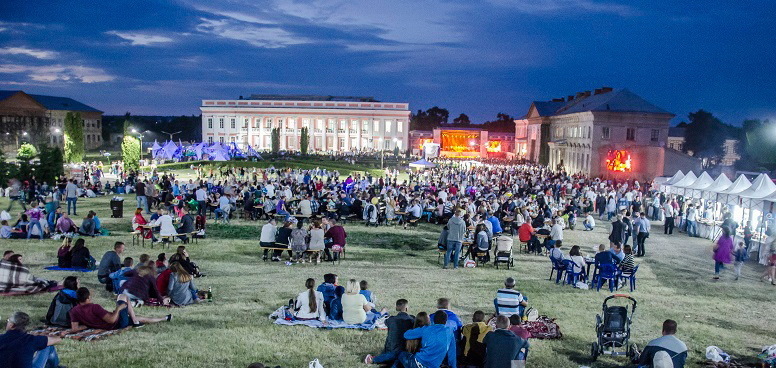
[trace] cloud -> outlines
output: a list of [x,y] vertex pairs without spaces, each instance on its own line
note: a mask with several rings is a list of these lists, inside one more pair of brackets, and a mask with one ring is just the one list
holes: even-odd
[[39,59],[54,59],[58,55],[56,52],[52,51],[33,49],[25,47],[7,47],[3,48],[0,48],[0,55],[24,55],[33,57]]
[[253,23],[267,25],[275,25],[280,23],[271,19],[268,15],[262,14],[260,15],[256,13],[246,13],[241,11],[223,10],[200,6],[195,5],[194,8],[200,11],[248,23]]
[[556,15],[564,13],[590,13],[613,14],[621,16],[628,16],[637,15],[638,11],[630,6],[613,3],[598,2],[591,0],[487,0],[497,6],[509,8],[525,14],[544,15]]
[[67,82],[76,81],[83,83],[95,83],[112,81],[116,78],[102,69],[77,65],[65,65],[35,66],[31,66],[15,64],[0,64],[0,73],[9,74],[26,74],[31,80],[39,82],[50,82],[63,81]]
[[273,49],[309,43],[313,42],[308,38],[296,35],[281,28],[273,26],[269,27],[258,26],[241,22],[223,19],[219,20],[204,18],[200,18],[202,22],[196,26],[197,31],[215,35],[224,38],[241,41],[257,47]]
[[140,32],[111,31],[105,32],[105,33],[110,35],[114,35],[123,39],[129,41],[132,46],[151,46],[165,43],[169,43],[174,41],[172,38],[164,36]]

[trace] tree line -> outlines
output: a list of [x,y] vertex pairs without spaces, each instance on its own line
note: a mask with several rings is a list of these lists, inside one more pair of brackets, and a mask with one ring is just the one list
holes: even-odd
[[490,131],[501,132],[515,132],[514,118],[507,114],[499,112],[494,120],[490,120],[480,124],[473,123],[467,114],[463,113],[449,122],[449,110],[435,106],[424,111],[420,110],[411,114],[409,126],[411,130],[431,130],[437,128],[477,128]]

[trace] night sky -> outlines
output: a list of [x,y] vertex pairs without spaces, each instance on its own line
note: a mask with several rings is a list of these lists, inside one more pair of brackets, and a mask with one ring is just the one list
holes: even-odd
[[521,117],[533,100],[547,100],[605,86],[628,89],[678,116],[675,123],[701,107],[730,123],[739,125],[744,118],[776,119],[776,0],[705,1],[487,0],[343,0],[119,1],[54,1],[0,0],[0,88],[71,97],[111,114],[160,115],[199,114],[201,99],[229,99],[254,93],[348,95],[372,96],[382,101],[409,102],[412,110],[438,106],[450,109],[451,118],[463,112],[478,123],[495,117],[498,111]]

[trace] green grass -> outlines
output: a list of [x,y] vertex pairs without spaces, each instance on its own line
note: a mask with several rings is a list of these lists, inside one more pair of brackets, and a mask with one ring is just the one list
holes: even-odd
[[[507,276],[517,277],[518,287],[541,313],[557,319],[565,338],[558,341],[533,340],[529,364],[534,367],[622,367],[626,358],[603,358],[594,363],[589,361],[590,344],[594,339],[594,320],[607,293],[574,289],[548,281],[549,261],[540,256],[517,255],[516,268],[509,271],[488,266],[472,269],[440,270],[435,245],[439,227],[423,224],[412,230],[385,227],[367,228],[360,224],[348,224],[349,240],[347,258],[340,264],[302,265],[262,262],[258,245],[259,223],[237,220],[230,226],[208,226],[209,238],[189,247],[189,252],[208,276],[195,281],[202,290],[212,286],[215,302],[172,310],[174,322],[151,325],[97,342],[64,341],[58,348],[63,364],[72,367],[243,367],[254,361],[302,368],[311,360],[318,357],[326,368],[361,367],[364,354],[380,352],[386,335],[384,331],[318,330],[302,327],[281,327],[273,325],[267,315],[303,289],[305,278],[312,277],[321,282],[323,273],[334,272],[343,280],[352,278],[368,280],[380,306],[390,307],[397,298],[408,298],[412,312],[433,311],[436,298],[451,297],[452,307],[467,322],[475,310],[492,311],[493,294]],[[659,334],[661,322],[668,317],[679,321],[679,336],[690,348],[689,366],[699,366],[708,345],[715,345],[750,364],[762,346],[773,344],[776,319],[773,297],[776,288],[756,281],[763,268],[750,262],[744,268],[744,278],[734,283],[729,272],[721,282],[712,282],[711,242],[689,238],[680,233],[668,238],[656,231],[647,243],[648,258],[642,259],[638,290],[632,294],[639,302],[633,326],[633,341],[641,346]],[[108,198],[79,200],[80,214],[94,208],[114,235],[86,241],[97,260],[117,239],[131,244],[127,233],[134,198],[128,198],[124,219],[109,219]],[[0,240],[0,248],[22,253],[36,276],[61,280],[70,273],[42,270],[43,266],[55,263],[58,241]],[[18,297],[6,297],[0,300],[0,317],[5,318],[14,310],[24,310],[36,320],[44,316],[53,294]],[[566,245],[580,244],[586,252],[605,239],[607,229],[603,225],[593,232],[566,231]],[[82,275],[81,283],[95,291],[95,301],[110,307],[112,295],[104,291],[93,273]],[[155,257],[161,250],[128,246],[126,255],[136,258],[145,251]],[[163,316],[168,310],[145,307],[137,309],[140,315]],[[0,208],[8,203],[2,198]]]

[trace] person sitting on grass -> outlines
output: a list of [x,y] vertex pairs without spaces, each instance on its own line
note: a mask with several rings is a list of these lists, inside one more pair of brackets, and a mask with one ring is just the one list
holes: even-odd
[[17,231],[24,236],[21,237],[23,238],[28,238],[29,226],[28,227],[29,223],[28,217],[26,213],[22,212],[23,213],[20,213],[19,217],[13,227],[15,231]]
[[124,242],[116,242],[112,251],[107,251],[102,257],[98,267],[97,276],[99,282],[105,284],[108,291],[113,291],[113,284],[110,279],[110,274],[118,270],[122,267],[122,263],[120,257],[125,248]]
[[193,304],[199,301],[197,293],[197,289],[193,281],[193,276],[184,269],[179,262],[174,262],[169,269],[173,272],[169,276],[169,280],[166,288],[167,294],[173,304],[180,306],[183,306]]
[[169,268],[169,263],[166,256],[166,253],[159,253],[157,257],[157,259],[154,264],[158,273],[159,273],[163,272]]
[[138,262],[135,266],[134,269],[136,270],[141,266],[146,266],[149,264],[150,260],[150,255],[144,253],[139,256]]
[[57,337],[43,336],[34,336],[27,333],[26,331],[30,323],[30,319],[29,315],[20,311],[16,311],[7,320],[5,333],[0,336],[0,367],[32,367],[36,368],[53,367],[59,367],[59,359],[54,345],[61,342],[61,338]]
[[437,307],[438,311],[444,311],[447,315],[446,326],[452,331],[453,331],[457,341],[460,339],[460,334],[463,324],[457,314],[450,309],[450,300],[447,298],[439,298],[437,301]]
[[55,281],[48,280],[36,277],[30,273],[29,267],[23,265],[23,256],[20,254],[13,254],[6,260],[0,260],[0,293],[21,293],[34,294],[48,289],[56,285]]
[[587,212],[585,218],[583,222],[584,226],[584,231],[590,231],[594,230],[595,226],[596,226],[595,221],[591,213]]
[[162,296],[159,291],[156,284],[156,276],[151,268],[146,265],[141,265],[135,270],[127,274],[130,278],[122,285],[123,294],[127,296],[130,302],[141,305],[145,303],[155,302],[165,305],[169,304],[169,299]]
[[190,260],[189,254],[185,246],[178,246],[175,254],[171,256],[169,262],[179,262],[187,272],[191,274],[195,277],[201,277],[206,275],[201,273],[199,268],[196,263],[195,263]]
[[58,267],[63,268],[71,268],[71,255],[70,250],[72,249],[71,244],[73,239],[65,236],[62,243],[58,249],[57,254],[58,261],[57,263]]
[[372,313],[373,305],[369,303],[363,295],[359,293],[360,290],[358,282],[354,279],[350,279],[345,289],[346,293],[341,298],[343,316],[343,320],[349,324],[358,324],[373,323],[388,312],[385,308],[379,313]]
[[360,289],[359,293],[364,296],[368,303],[370,303],[372,307],[372,311],[374,312],[376,298],[371,290],[369,290],[369,286],[367,281],[362,279],[359,283]]
[[500,368],[525,367],[525,360],[529,347],[529,343],[525,340],[517,336],[509,330],[510,324],[509,318],[502,315],[496,316],[496,330],[486,335],[483,341],[486,348],[485,368]]
[[62,327],[70,327],[69,311],[78,304],[77,299],[76,292],[79,287],[79,279],[75,276],[69,276],[65,278],[63,285],[64,288],[58,292],[51,302],[45,318],[45,324]]
[[306,290],[299,293],[294,304],[294,314],[297,319],[302,320],[318,320],[325,323],[326,321],[326,315],[324,305],[324,298],[321,292],[315,290],[315,280],[311,278],[308,278],[305,283]]
[[484,312],[479,310],[474,312],[472,319],[472,323],[462,327],[462,353],[459,362],[463,367],[483,367],[485,360],[485,347],[483,343],[483,339],[492,329],[484,322],[485,316]]
[[84,236],[89,236],[94,237],[96,234],[96,225],[94,219],[94,215],[92,211],[89,211],[87,215],[83,220],[81,225],[78,231],[78,234]]
[[92,258],[89,250],[85,245],[85,239],[79,237],[75,242],[74,246],[70,251],[71,267],[74,268],[87,269]]
[[523,319],[517,314],[509,316],[509,320],[510,324],[509,330],[513,332],[517,336],[527,340],[532,337],[531,333],[527,329],[523,327]]
[[400,352],[392,367],[395,368],[402,367],[406,368],[433,367],[440,367],[443,361],[447,358],[447,365],[451,367],[457,367],[456,340],[452,331],[445,326],[447,322],[447,312],[439,310],[433,314],[433,324],[408,330],[403,337],[408,340],[415,340],[419,339],[421,345],[419,351],[412,353],[404,351]]
[[338,275],[329,273],[324,275],[324,282],[315,289],[323,294],[324,306],[326,312],[328,316],[332,316],[331,310],[331,306],[332,302],[336,299],[338,295],[342,295],[344,292],[344,287],[338,285]]
[[677,324],[675,320],[668,319],[664,321],[662,328],[662,336],[649,342],[641,352],[637,354],[637,358],[633,362],[644,368],[657,368],[655,360],[661,360],[660,355],[665,358],[666,354],[673,365],[667,365],[676,368],[684,368],[688,353],[687,345],[675,336],[677,329]]
[[[408,314],[408,301],[405,299],[400,299],[396,301],[396,308],[397,314],[388,318],[385,322],[387,329],[388,329],[384,348],[381,354],[376,356],[369,354],[364,359],[364,364],[378,364],[385,365],[392,364],[397,358],[399,353],[406,350],[406,339],[403,337],[405,332],[413,328],[414,316]],[[428,319],[426,314],[426,320]]]
[[124,267],[110,274],[109,277],[113,285],[113,289],[116,294],[121,294],[123,290],[122,289],[123,284],[132,276],[135,274],[133,273],[129,273],[135,269],[133,269],[134,259],[131,257],[126,257],[123,261],[123,265]]
[[522,293],[515,289],[516,281],[513,277],[509,277],[505,279],[504,288],[497,290],[496,297],[494,301],[497,315],[504,315],[508,317],[515,315],[522,316],[522,311],[527,305],[527,300]]
[[77,291],[78,305],[70,311],[71,325],[71,329],[67,332],[75,333],[89,328],[107,330],[111,330],[122,329],[128,327],[140,327],[148,323],[155,323],[172,320],[171,314],[161,318],[152,318],[137,316],[127,296],[122,294],[117,297],[116,306],[113,312],[109,312],[99,305],[92,302],[90,290],[81,286]]

